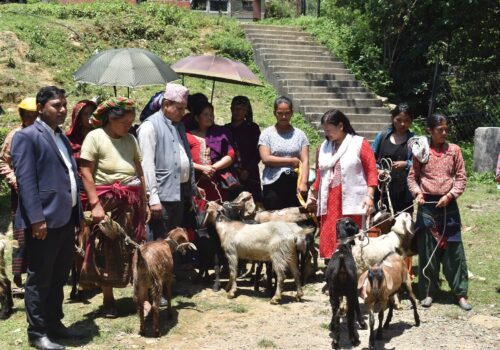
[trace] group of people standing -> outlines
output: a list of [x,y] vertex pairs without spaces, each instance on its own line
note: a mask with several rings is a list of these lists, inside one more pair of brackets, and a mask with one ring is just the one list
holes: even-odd
[[[203,94],[190,95],[184,86],[168,83],[164,92],[154,95],[141,115],[142,124],[135,129],[136,104],[132,99],[117,97],[97,104],[91,100],[81,100],[73,109],[71,125],[65,136],[60,128],[68,114],[65,91],[53,86],[41,88],[35,99],[25,100],[18,106],[23,125],[9,134],[2,149],[0,171],[12,188],[15,235],[22,247],[14,253],[14,281],[20,288],[24,262],[27,269],[25,297],[30,345],[43,349],[63,349],[52,338],[77,336],[62,324],[63,286],[68,276],[73,257],[75,232],[83,232],[86,227],[84,212],[90,213],[91,223],[96,224],[107,218],[115,220],[136,243],[163,238],[172,228],[188,226],[189,211],[208,200],[230,201],[244,190],[251,192],[255,200],[268,210],[299,206],[298,195],[307,197],[306,206],[320,216],[320,256],[328,260],[336,248],[336,220],[349,215],[361,226],[362,217],[374,213],[378,181],[378,167],[383,159],[392,159],[390,196],[396,212],[403,210],[411,211],[414,197],[419,205],[417,216],[420,266],[429,259],[436,245],[440,245],[427,271],[431,283],[419,278],[419,288],[428,294],[422,305],[430,306],[437,284],[440,262],[444,267],[445,275],[463,309],[471,309],[467,301],[467,271],[460,234],[460,219],[456,199],[464,190],[466,181],[463,161],[458,146],[446,142],[447,124],[445,116],[435,115],[428,120],[429,140],[417,158],[407,145],[414,134],[409,131],[413,117],[407,105],[399,105],[392,114],[392,126],[379,134],[372,145],[356,133],[346,115],[335,109],[326,112],[320,120],[326,139],[316,152],[316,179],[309,189],[309,142],[304,132],[291,124],[294,104],[286,97],[279,97],[274,104],[275,124],[261,131],[253,119],[251,103],[247,97],[237,96],[231,102],[231,121],[224,126],[215,124],[214,107]],[[107,317],[117,317],[112,288],[127,286],[130,278],[129,261],[116,262],[117,256],[132,256],[120,245],[103,237],[98,226],[94,225],[86,240],[85,253],[80,282],[101,287],[103,294],[103,314]],[[96,238],[104,247],[104,263],[97,257]],[[102,272],[105,264],[126,266],[120,270]],[[259,168],[260,160],[264,165],[261,178]]]

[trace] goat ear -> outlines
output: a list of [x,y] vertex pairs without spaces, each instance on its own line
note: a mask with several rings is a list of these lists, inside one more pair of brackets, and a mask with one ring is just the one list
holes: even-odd
[[357,288],[360,289],[362,288],[366,281],[368,276],[368,270],[364,272],[359,276]]

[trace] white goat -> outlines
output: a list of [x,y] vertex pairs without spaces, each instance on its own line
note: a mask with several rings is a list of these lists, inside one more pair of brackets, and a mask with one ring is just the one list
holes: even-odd
[[272,266],[277,276],[277,286],[275,294],[271,300],[272,305],[280,302],[287,266],[292,273],[297,287],[296,299],[300,300],[303,295],[297,263],[297,251],[305,251],[305,235],[313,229],[304,229],[294,223],[278,222],[271,222],[260,224],[248,224],[238,221],[232,221],[225,216],[223,207],[214,202],[209,202],[206,211],[206,217],[203,225],[210,223],[215,225],[223,249],[228,260],[229,267],[228,298],[234,298],[237,287],[236,279],[237,275],[238,259],[244,259],[254,261],[272,262]]
[[371,266],[381,261],[388,253],[395,252],[403,253],[407,250],[412,237],[414,225],[410,213],[403,212],[396,217],[396,221],[389,233],[374,238],[364,239],[361,241],[358,237],[354,242],[356,243],[352,248],[352,252],[356,263],[358,276],[365,271]]

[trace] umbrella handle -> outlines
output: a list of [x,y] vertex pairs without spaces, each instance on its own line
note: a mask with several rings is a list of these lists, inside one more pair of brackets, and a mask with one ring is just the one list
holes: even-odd
[[211,97],[211,104],[213,101],[214,92],[215,84],[215,80],[213,80],[213,83]]

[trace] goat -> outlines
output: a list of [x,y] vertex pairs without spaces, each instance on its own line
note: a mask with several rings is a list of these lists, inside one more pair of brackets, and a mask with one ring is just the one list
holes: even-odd
[[182,228],[176,228],[169,232],[166,239],[148,242],[136,249],[132,260],[133,278],[134,298],[140,320],[140,334],[145,335],[144,302],[149,299],[149,292],[151,295],[151,308],[153,324],[153,328],[155,337],[160,337],[159,318],[159,309],[161,296],[165,295],[168,302],[167,310],[169,318],[173,315],[171,305],[173,273],[174,266],[173,255],[174,251],[178,250],[185,255],[185,247],[196,249],[194,245],[189,242],[187,231]]
[[380,305],[378,316],[379,321],[376,338],[382,340],[382,324],[385,310],[389,305],[389,312],[385,323],[383,327],[387,329],[392,318],[394,306],[394,297],[403,284],[407,289],[414,313],[415,322],[417,327],[420,325],[420,321],[416,306],[416,300],[411,288],[409,272],[402,256],[394,252],[390,252],[379,262],[371,267],[361,275],[358,281],[358,288],[362,291],[361,295],[369,311],[370,336],[369,337],[369,349],[375,349],[374,334],[374,308],[377,301]]
[[305,247],[304,235],[310,230],[301,228],[298,224],[282,222],[272,222],[260,224],[246,224],[240,221],[231,221],[224,213],[225,209],[220,205],[214,202],[209,202],[204,223],[214,225],[219,236],[229,264],[229,280],[227,290],[229,298],[234,298],[237,287],[236,281],[238,264],[238,259],[245,259],[253,261],[270,261],[277,276],[277,289],[270,303],[275,304],[281,302],[283,284],[287,266],[291,271],[297,287],[296,299],[300,300],[303,295],[297,263],[297,250],[303,251]]
[[[214,232],[212,228],[208,228],[201,224],[198,224],[197,234],[194,242],[199,251],[199,270],[197,279],[201,280],[208,277],[210,269],[214,268],[214,282],[212,289],[217,292],[220,288],[220,275],[221,267],[227,264],[219,237],[216,232]],[[227,210],[231,212],[232,216],[244,219],[253,217],[255,214],[255,205],[251,193],[243,191],[231,203],[225,203]],[[196,214],[204,217],[197,217],[197,222],[200,223],[204,220],[205,212],[201,210]]]
[[[302,207],[291,207],[278,210],[268,211],[261,211],[256,213],[254,220],[259,223],[278,221],[291,222],[296,223],[303,227],[308,226],[315,226],[315,224],[311,218],[310,213]],[[310,262],[307,257],[311,257],[313,267],[312,268],[313,272],[317,270],[318,262],[318,252],[314,246],[315,231],[313,231],[305,237],[306,243],[306,249],[305,253],[299,253],[299,266],[301,278],[301,284],[304,284],[308,275],[307,271],[308,262]],[[262,269],[264,263],[259,263],[254,278],[254,290],[258,292],[259,286],[259,282]],[[266,264],[267,282],[268,280],[267,287],[271,292],[272,278],[270,264]]]
[[354,326],[354,318],[357,317],[359,327],[366,330],[366,324],[362,318],[357,295],[357,282],[356,265],[351,250],[353,242],[344,243],[343,240],[358,233],[359,229],[355,222],[350,218],[343,218],[337,221],[336,228],[337,236],[340,242],[336,250],[329,261],[325,273],[326,280],[329,290],[329,295],[332,312],[332,318],[330,324],[330,331],[333,333],[332,348],[339,348],[340,332],[340,300],[344,295],[347,299],[347,321],[349,336],[351,342],[353,346],[359,345],[359,336]]
[[358,276],[372,265],[377,263],[383,259],[388,253],[395,252],[403,253],[407,251],[410,242],[413,235],[413,229],[414,225],[410,214],[403,212],[396,217],[396,222],[389,233],[373,238],[369,238],[368,242],[365,240],[355,239],[355,244],[352,248],[352,252],[356,263]]
[[11,282],[7,276],[5,269],[5,258],[6,238],[4,235],[0,240],[0,309],[0,319],[7,319],[11,314],[13,310],[13,302],[11,286]]

